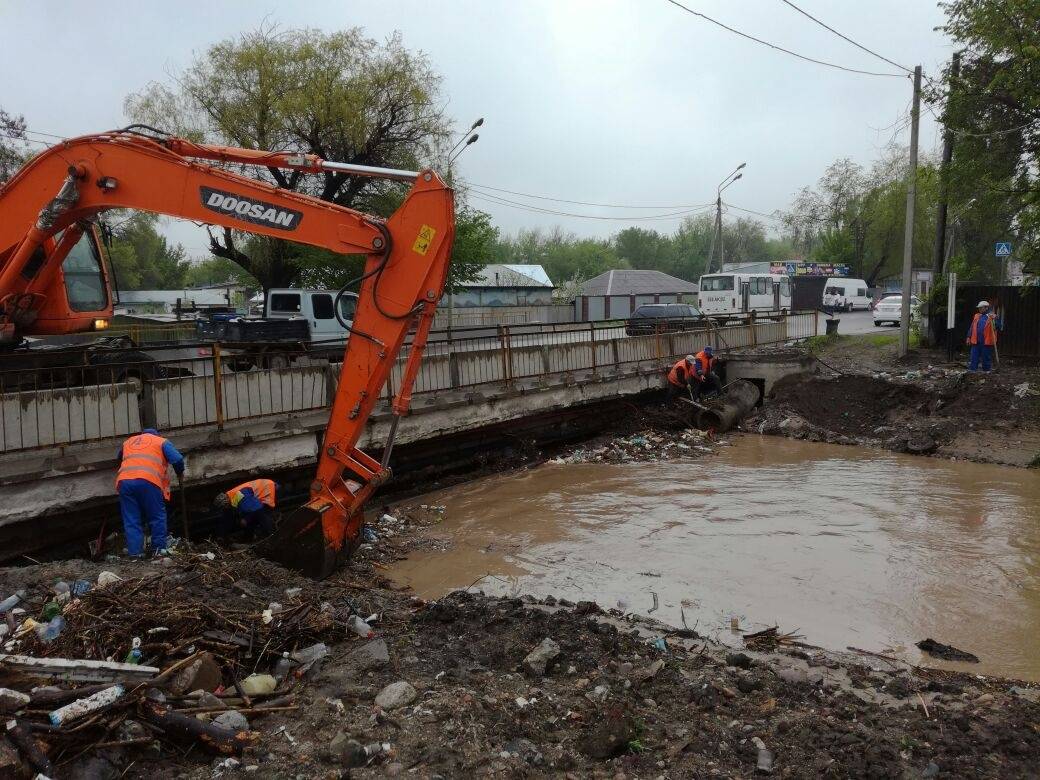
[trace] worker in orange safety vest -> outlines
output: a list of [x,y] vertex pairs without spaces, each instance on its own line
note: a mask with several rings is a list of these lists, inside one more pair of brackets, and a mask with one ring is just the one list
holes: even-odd
[[228,536],[237,528],[243,528],[248,542],[257,536],[268,536],[273,531],[273,519],[270,512],[277,506],[276,496],[278,489],[277,483],[268,478],[259,478],[241,484],[227,491],[218,493],[214,500],[215,505],[223,511],[222,535]]
[[674,364],[667,374],[668,386],[668,399],[671,400],[680,395],[688,394],[687,386],[695,381],[695,355],[687,355]]
[[989,301],[981,300],[977,306],[977,312],[974,317],[967,335],[966,343],[970,348],[969,371],[978,371],[981,363],[981,371],[986,372],[991,371],[994,349],[997,342],[997,331],[1000,324],[998,318],[989,312]]
[[119,451],[120,465],[117,474],[116,483],[128,554],[132,557],[142,557],[144,553],[144,532],[143,521],[147,521],[151,534],[152,552],[158,556],[167,554],[167,516],[165,502],[170,500],[170,483],[168,468],[172,467],[180,480],[183,476],[185,465],[183,457],[172,444],[154,429],[149,428],[125,440]]

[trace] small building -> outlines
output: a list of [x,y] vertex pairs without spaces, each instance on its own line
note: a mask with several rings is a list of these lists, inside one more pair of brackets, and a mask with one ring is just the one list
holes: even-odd
[[656,270],[628,270],[620,269],[605,272],[585,282],[575,300],[575,320],[582,321],[628,318],[639,305],[657,303],[675,303],[694,300],[699,286]]
[[115,313],[131,315],[138,314],[192,314],[199,310],[221,308],[239,309],[243,306],[245,299],[245,288],[238,285],[229,284],[218,286],[212,286],[174,290],[120,290],[114,307]]
[[518,306],[542,306],[551,304],[554,285],[542,266],[533,264],[492,264],[484,267],[476,280],[460,284],[456,292],[445,294],[441,304],[456,308]]

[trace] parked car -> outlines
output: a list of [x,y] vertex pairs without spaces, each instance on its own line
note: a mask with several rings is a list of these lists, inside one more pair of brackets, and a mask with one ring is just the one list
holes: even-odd
[[[875,326],[880,326],[886,322],[890,322],[894,325],[900,325],[901,316],[902,298],[901,293],[884,296],[876,305],[873,311],[873,322]],[[920,320],[920,308],[922,301],[916,296],[911,296],[911,321]]]
[[626,334],[630,336],[651,334],[657,332],[673,332],[693,329],[702,325],[703,319],[701,312],[694,306],[686,304],[647,304],[637,307],[626,323]]

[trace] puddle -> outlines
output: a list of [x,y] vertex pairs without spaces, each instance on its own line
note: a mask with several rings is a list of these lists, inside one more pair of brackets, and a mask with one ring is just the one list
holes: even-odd
[[653,615],[677,626],[683,621],[726,642],[733,614],[746,631],[778,624],[783,631],[798,630],[806,642],[836,649],[850,646],[922,661],[914,642],[928,637],[976,653],[981,664],[953,664],[926,658],[931,665],[1040,681],[1036,634],[1040,619],[1040,479],[1034,471],[916,457],[772,437],[740,436],[713,458],[646,464],[551,464],[520,473],[499,475],[426,497],[446,506],[445,523],[436,530],[455,544],[448,552],[417,553],[391,570],[392,577],[427,598],[473,584],[488,593],[551,595],[646,613],[659,601]]

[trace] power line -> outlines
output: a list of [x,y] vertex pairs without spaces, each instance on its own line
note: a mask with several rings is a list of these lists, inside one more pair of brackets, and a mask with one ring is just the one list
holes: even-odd
[[899,74],[869,71],[852,68],[806,56],[748,34],[724,24],[700,12],[691,9],[675,0],[666,0],[671,4],[692,15],[699,17],[728,31],[739,36],[805,61],[820,65],[858,74],[874,76],[905,78],[907,74],[899,73]]
[[771,219],[782,221],[782,218],[775,213],[767,213],[753,210],[737,206],[727,202],[723,202],[723,205],[729,208],[732,208],[738,211],[744,212]]
[[518,196],[561,203],[607,208],[648,209],[694,209],[714,205],[711,203],[692,205],[625,205],[589,202],[565,199],[527,193],[489,186],[470,182],[468,186],[478,190],[488,190],[510,194]]
[[569,217],[574,218],[608,221],[643,221],[672,219],[689,215],[712,207],[714,203],[697,209],[689,209],[665,214],[647,215],[629,215],[609,216],[582,214],[549,209],[513,201],[485,193],[471,194],[474,199],[497,205],[501,205],[534,213]]
[[831,27],[814,16],[810,14],[789,0],[781,0],[781,1],[809,19],[865,52],[909,73],[913,73],[912,69],[907,68],[875,52]]

